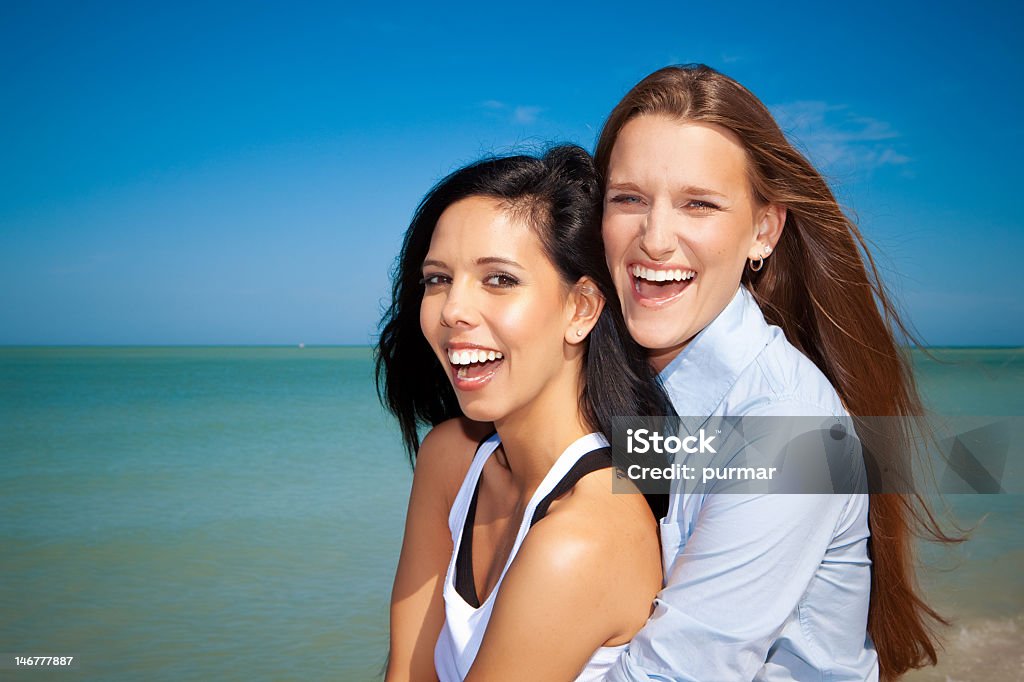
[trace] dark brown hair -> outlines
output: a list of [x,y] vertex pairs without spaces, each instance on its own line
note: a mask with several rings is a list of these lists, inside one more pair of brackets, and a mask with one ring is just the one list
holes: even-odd
[[[539,157],[520,155],[485,159],[452,172],[427,193],[414,214],[394,269],[392,300],[381,321],[381,333],[375,352],[377,390],[383,404],[397,417],[410,461],[414,462],[420,444],[419,427],[435,425],[463,414],[450,380],[421,332],[419,311],[423,296],[422,267],[438,220],[450,205],[472,196],[492,197],[525,219],[538,236],[546,254],[568,288],[585,275],[594,282],[606,303],[594,329],[584,341],[583,384],[579,406],[587,424],[611,437],[613,416],[673,414],[671,402],[646,359],[646,351],[633,340],[626,326],[605,260],[602,242],[593,239],[600,221],[600,186],[592,158],[584,149],[573,145],[555,146]],[[660,501],[648,498],[654,508]]]
[[[814,362],[827,377],[854,418],[872,416],[904,417],[884,422],[896,425],[896,441],[909,443],[914,422],[924,412],[907,356],[897,341],[897,332],[905,339],[914,339],[882,285],[877,268],[858,227],[843,213],[825,179],[787,139],[763,103],[736,81],[702,64],[662,68],[639,82],[611,112],[599,139],[595,155],[598,170],[606,177],[612,148],[622,127],[640,115],[657,115],[718,125],[736,134],[746,152],[750,185],[757,201],[785,206],[788,212],[780,240],[760,271],[744,270],[743,281],[761,307],[767,321],[782,328],[788,340]],[[961,539],[945,535],[920,494],[871,493],[869,509],[869,549],[873,563],[868,629],[878,654],[881,679],[894,680],[910,669],[936,664],[936,626],[949,624],[923,600],[916,586],[912,543],[916,535],[947,542]],[[906,464],[886,463],[902,472]]]

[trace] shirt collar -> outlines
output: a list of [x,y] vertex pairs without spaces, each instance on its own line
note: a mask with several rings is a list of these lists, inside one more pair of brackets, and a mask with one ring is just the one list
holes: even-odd
[[752,294],[741,285],[730,302],[715,319],[696,335],[684,349],[659,374],[679,416],[706,417],[712,415],[735,384],[740,374],[757,356],[771,339],[770,330]]

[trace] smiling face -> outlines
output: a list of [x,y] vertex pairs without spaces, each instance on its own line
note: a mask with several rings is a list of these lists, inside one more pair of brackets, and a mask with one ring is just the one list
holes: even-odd
[[423,266],[424,293],[420,308],[420,324],[424,335],[448,374],[465,415],[477,421],[501,421],[525,407],[544,405],[543,394],[579,381],[579,361],[567,359],[564,340],[574,313],[568,303],[569,289],[545,254],[537,236],[529,226],[495,199],[484,197],[468,197],[449,206],[437,222]]
[[620,130],[609,159],[602,233],[608,262],[631,335],[650,352],[651,361],[659,371],[699,332],[723,310],[737,291],[747,259],[766,255],[764,248],[774,245],[785,212],[771,205],[759,205],[753,198],[747,172],[747,156],[735,135],[719,126],[655,115],[642,115],[627,122]]

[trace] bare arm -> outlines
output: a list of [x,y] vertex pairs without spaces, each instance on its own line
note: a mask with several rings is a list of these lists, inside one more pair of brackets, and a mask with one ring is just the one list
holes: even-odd
[[387,682],[437,681],[433,658],[434,648],[444,620],[442,589],[453,546],[447,519],[452,502],[471,462],[478,440],[487,435],[489,426],[454,419],[436,426],[424,439],[418,454],[406,521],[404,539],[393,588],[390,611],[390,652],[386,677]]

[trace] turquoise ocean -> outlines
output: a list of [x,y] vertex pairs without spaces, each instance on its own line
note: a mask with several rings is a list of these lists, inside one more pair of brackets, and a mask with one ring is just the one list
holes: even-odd
[[[412,475],[394,423],[379,406],[374,387],[371,349],[362,347],[0,347],[0,654],[75,655],[79,667],[68,670],[0,670],[2,680],[369,680],[378,678],[387,650],[387,608]],[[1024,495],[960,495],[948,497],[949,515],[974,528],[970,541],[955,548],[922,547],[921,556],[928,568],[921,579],[933,602],[952,619],[941,668],[913,674],[910,680],[1024,680]],[[936,349],[934,360],[915,354],[918,379],[931,409],[944,414],[1024,415],[1024,349]]]

